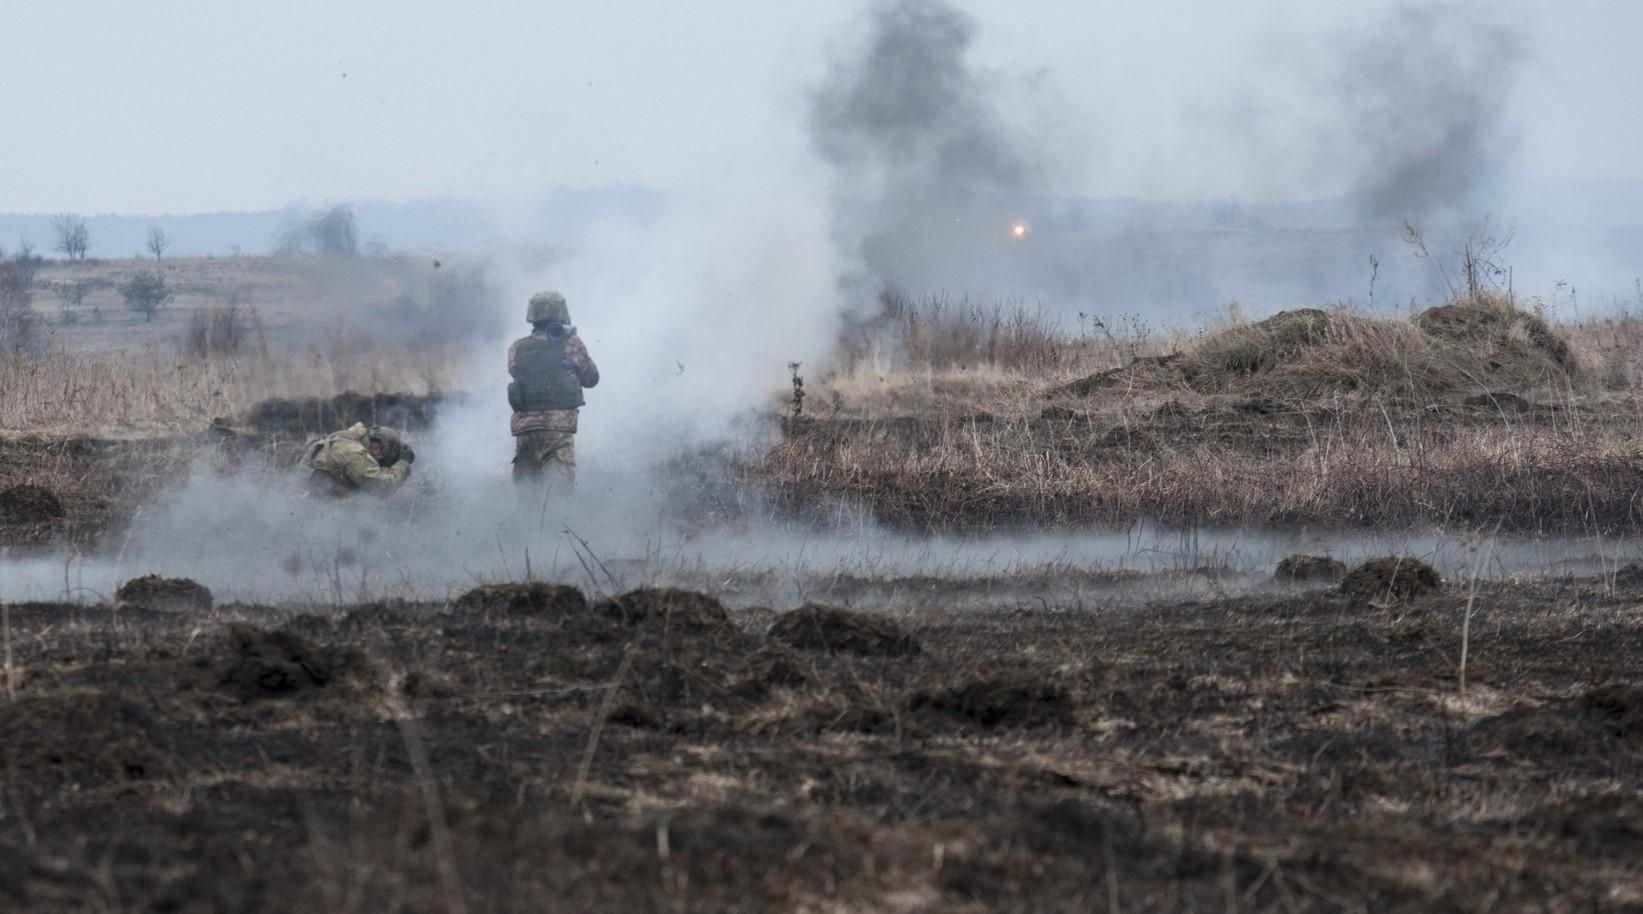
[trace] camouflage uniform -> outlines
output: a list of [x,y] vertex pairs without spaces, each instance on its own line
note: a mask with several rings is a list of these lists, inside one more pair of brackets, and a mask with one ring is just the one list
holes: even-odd
[[371,455],[369,448],[370,430],[362,423],[356,423],[348,429],[331,434],[310,444],[305,452],[304,463],[313,470],[309,480],[309,490],[315,494],[334,497],[343,497],[363,491],[382,496],[391,495],[408,479],[411,462],[401,456],[386,467]]
[[[575,453],[574,437],[578,427],[578,408],[525,409],[515,408],[509,428],[517,443],[513,465],[514,481],[534,481],[546,479],[557,488],[574,489]],[[599,372],[581,339],[569,325],[563,298],[555,293],[540,293],[532,298],[532,315],[543,313],[544,303],[551,303],[554,316],[560,319],[563,332],[554,342],[563,344],[563,369],[568,371],[580,387],[591,388],[599,382]],[[514,342],[508,351],[509,374],[518,378],[521,346],[532,341],[548,342],[551,338],[548,330],[540,325],[530,335]]]

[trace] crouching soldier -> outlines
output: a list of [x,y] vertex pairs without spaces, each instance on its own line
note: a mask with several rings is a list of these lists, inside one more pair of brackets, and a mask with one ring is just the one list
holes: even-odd
[[514,342],[508,351],[508,369],[513,381],[507,389],[513,413],[509,429],[517,442],[512,474],[515,481],[547,481],[554,489],[567,493],[574,489],[575,463],[574,437],[578,429],[579,408],[584,405],[583,389],[597,385],[600,374],[571,322],[565,297],[556,291],[541,291],[530,298],[526,316],[533,329],[530,335]]
[[361,491],[381,496],[391,495],[408,479],[415,456],[414,451],[391,430],[379,427],[368,428],[362,423],[357,423],[347,429],[333,433],[309,444],[302,462],[312,470],[308,483],[310,493],[331,497],[345,497]]

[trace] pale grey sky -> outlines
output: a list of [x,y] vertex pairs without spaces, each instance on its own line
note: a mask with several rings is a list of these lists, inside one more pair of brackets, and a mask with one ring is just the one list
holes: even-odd
[[[550,187],[637,183],[672,190],[709,190],[745,176],[817,175],[803,132],[804,93],[825,71],[828,46],[861,19],[866,3],[672,2],[357,2],[318,0],[260,3],[99,0],[0,0],[0,212],[189,212],[262,208],[303,200],[410,199],[444,195],[503,197]],[[974,55],[986,67],[1035,77],[1056,109],[1074,165],[1052,190],[1074,193],[1183,197],[1307,196],[1336,189],[1296,179],[1275,190],[1271,171],[1222,150],[1240,144],[1235,110],[1295,73],[1290,58],[1322,53],[1343,33],[1372,27],[1391,0],[1345,4],[1279,0],[1162,0],[1146,5],[1121,0],[957,0],[981,22]],[[1507,104],[1524,131],[1517,170],[1530,176],[1643,178],[1643,120],[1636,116],[1643,79],[1643,4],[1632,0],[1563,0],[1506,4],[1532,58]]]

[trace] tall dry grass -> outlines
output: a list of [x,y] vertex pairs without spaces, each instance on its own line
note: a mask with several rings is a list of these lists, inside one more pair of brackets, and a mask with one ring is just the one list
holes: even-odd
[[[747,468],[749,477],[773,483],[781,499],[795,506],[836,497],[868,507],[879,519],[926,528],[1129,522],[1141,517],[1182,524],[1496,525],[1519,532],[1601,533],[1642,531],[1643,403],[1634,380],[1643,377],[1643,319],[1622,314],[1571,325],[1552,325],[1501,295],[1480,295],[1412,316],[1388,317],[1337,306],[1251,322],[1230,313],[1225,323],[1196,335],[1156,334],[1113,340],[1029,332],[1014,335],[985,312],[899,314],[905,346],[889,369],[867,375],[858,361],[813,384],[805,415],[821,421],[789,423],[786,438]],[[1025,339],[1032,346],[988,346],[995,326],[1002,340]],[[956,332],[940,346],[924,330],[937,325]],[[1069,378],[1090,370],[1097,383],[1066,385]]]
[[1643,418],[1611,415],[1529,421],[1479,408],[1466,418],[1362,408],[1256,415],[1212,402],[1123,409],[1062,418],[867,420],[830,428],[828,423],[790,424],[788,435],[748,470],[795,507],[824,495],[855,501],[886,522],[929,530],[1129,523],[1141,517],[1177,525],[1289,525],[1469,528],[1499,524],[1514,533],[1605,534],[1643,531],[1643,460],[1638,447]]
[[1159,355],[1182,343],[1180,332],[1158,332],[1133,315],[1110,325],[1081,314],[1076,326],[1069,326],[1044,310],[1020,303],[953,301],[940,296],[916,299],[886,293],[880,299],[877,313],[847,323],[827,371],[809,381],[808,413],[821,416],[1024,410],[1045,386],[1068,382],[1092,373],[1119,367],[1138,357]]
[[344,349],[313,346],[274,354],[254,352],[227,357],[177,356],[154,347],[113,357],[55,353],[41,358],[0,358],[0,433],[113,437],[187,434],[203,430],[213,419],[241,414],[259,401],[273,397],[329,397],[345,391],[424,394],[455,389],[467,354],[461,349]]

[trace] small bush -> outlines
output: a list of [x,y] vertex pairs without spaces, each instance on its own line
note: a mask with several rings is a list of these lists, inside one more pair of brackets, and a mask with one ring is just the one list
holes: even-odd
[[146,321],[151,321],[155,312],[164,306],[172,297],[173,293],[162,275],[154,271],[140,270],[129,280],[118,287],[129,308],[144,315]]

